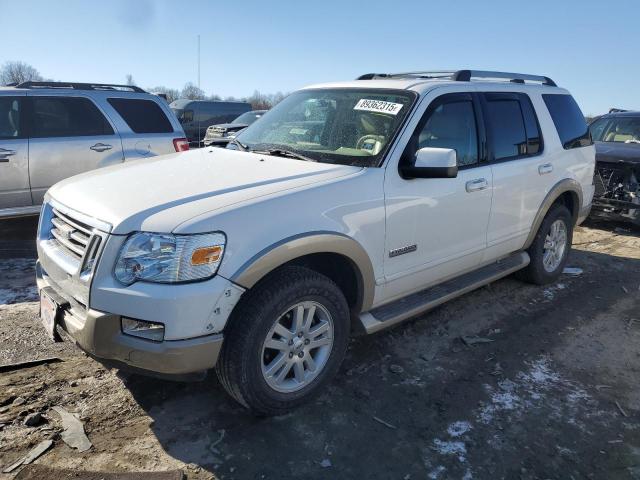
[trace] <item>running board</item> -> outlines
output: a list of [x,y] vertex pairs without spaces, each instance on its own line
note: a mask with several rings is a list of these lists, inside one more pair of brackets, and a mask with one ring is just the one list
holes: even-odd
[[432,309],[448,301],[506,276],[527,266],[531,260],[526,252],[520,252],[513,255],[469,273],[455,278],[438,285],[428,288],[367,312],[360,314],[359,319],[365,333],[372,334]]
[[35,206],[13,207],[0,209],[0,219],[19,217],[39,214],[41,210],[41,205],[33,205]]

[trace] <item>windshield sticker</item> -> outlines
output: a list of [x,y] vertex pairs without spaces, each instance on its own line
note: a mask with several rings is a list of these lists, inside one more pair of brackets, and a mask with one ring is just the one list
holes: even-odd
[[355,105],[354,110],[368,111],[373,112],[390,114],[396,116],[403,106],[402,104],[383,101],[366,99],[362,99]]

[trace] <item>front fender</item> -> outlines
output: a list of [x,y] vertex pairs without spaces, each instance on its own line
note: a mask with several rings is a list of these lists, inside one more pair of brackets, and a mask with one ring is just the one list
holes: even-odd
[[279,267],[289,262],[307,255],[319,253],[333,253],[341,255],[349,259],[356,268],[359,279],[359,286],[362,303],[361,309],[365,311],[371,308],[373,302],[375,287],[375,277],[372,263],[365,249],[354,239],[341,233],[322,231],[317,231],[295,235],[282,240],[265,248],[252,257],[246,262],[231,276],[230,280],[237,284],[249,289],[269,273]]

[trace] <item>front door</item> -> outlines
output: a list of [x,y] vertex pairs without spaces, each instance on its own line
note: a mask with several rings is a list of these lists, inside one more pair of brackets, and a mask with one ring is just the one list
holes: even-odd
[[384,298],[389,301],[474,268],[483,260],[492,195],[492,170],[482,159],[484,132],[480,118],[480,104],[471,93],[453,93],[439,96],[431,102],[414,132],[400,162],[413,162],[417,149],[427,147],[451,148],[456,151],[459,170],[457,178],[402,179],[396,168],[387,168],[385,183],[386,223],[385,280]]
[[0,210],[10,208],[28,207],[32,204],[30,191],[28,161],[28,141],[25,130],[24,107],[25,95],[13,95],[9,96],[0,96]]
[[34,205],[41,204],[48,188],[59,181],[77,174],[123,161],[122,145],[119,137],[105,116],[89,98],[78,96],[44,96],[30,94],[31,118],[31,132],[29,142],[29,167],[32,197]]

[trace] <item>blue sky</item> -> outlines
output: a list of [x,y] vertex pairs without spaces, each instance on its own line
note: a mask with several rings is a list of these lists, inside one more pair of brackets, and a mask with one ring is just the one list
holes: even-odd
[[388,72],[424,69],[474,68],[546,74],[574,94],[585,114],[602,113],[612,107],[640,109],[640,60],[637,53],[640,42],[640,0],[616,0],[615,5],[602,0],[509,1],[503,0],[402,1],[354,0],[192,1],[146,0],[58,1],[0,0],[3,39],[0,43],[0,62],[19,59],[35,66],[44,76],[60,80],[113,82],[124,83],[126,74],[132,74],[138,85],[149,88],[158,85],[180,88],[188,81],[197,82],[197,34],[201,35],[201,87],[208,93],[239,96],[249,95],[256,89],[266,93],[291,91],[310,83],[349,79],[370,71]]

